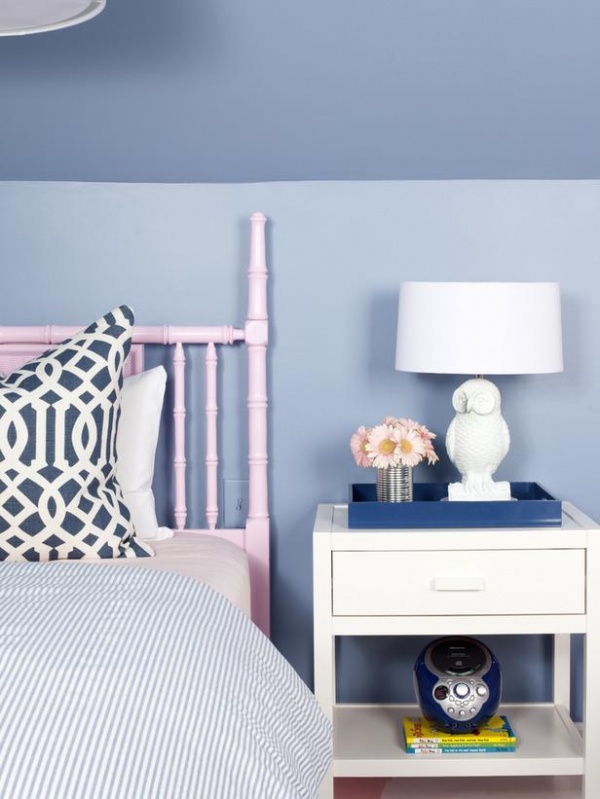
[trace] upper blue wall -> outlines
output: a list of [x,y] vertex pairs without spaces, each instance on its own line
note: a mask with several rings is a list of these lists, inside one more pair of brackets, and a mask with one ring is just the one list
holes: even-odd
[[1,117],[0,180],[219,181],[426,178],[600,178],[600,3],[596,0],[341,0],[290,2],[273,0],[110,0],[105,11],[91,22],[67,30],[0,41],[0,101]]

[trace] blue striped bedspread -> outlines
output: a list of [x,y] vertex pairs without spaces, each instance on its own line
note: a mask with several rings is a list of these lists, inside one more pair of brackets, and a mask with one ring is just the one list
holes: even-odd
[[99,568],[91,564],[4,563],[1,568],[0,593],[0,798],[5,799],[294,799],[314,797],[331,758],[331,729],[308,688],[274,646],[241,612],[207,585],[174,573],[136,569]]

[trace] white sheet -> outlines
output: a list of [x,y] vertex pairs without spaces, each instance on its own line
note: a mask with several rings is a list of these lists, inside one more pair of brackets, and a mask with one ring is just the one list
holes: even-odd
[[128,568],[132,567],[163,570],[190,576],[209,585],[228,599],[248,616],[251,616],[249,569],[246,553],[230,542],[209,534],[199,533],[176,533],[172,538],[151,541],[151,545],[156,554],[153,558],[129,558],[97,560],[87,562]]

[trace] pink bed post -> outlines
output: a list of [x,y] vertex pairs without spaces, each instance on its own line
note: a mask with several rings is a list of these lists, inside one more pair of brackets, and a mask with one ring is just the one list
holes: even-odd
[[251,218],[250,262],[248,272],[249,286],[247,319],[245,326],[245,336],[248,354],[248,420],[249,442],[248,458],[249,468],[249,509],[246,525],[245,548],[249,558],[252,590],[252,613],[255,621],[265,634],[269,635],[270,628],[269,517],[268,505],[267,452],[267,364],[268,324],[267,301],[267,272],[265,252],[265,216],[261,213],[254,213]]
[[181,341],[176,341],[173,358],[174,382],[174,407],[173,411],[174,423],[174,444],[175,498],[174,513],[176,529],[181,530],[185,529],[187,516],[185,475],[186,471],[185,442],[185,421],[186,417],[185,398],[185,354]]
[[209,342],[205,358],[206,392],[206,402],[205,406],[206,422],[206,517],[209,530],[214,531],[216,527],[218,516],[218,466],[217,425],[218,409],[217,400],[217,352],[214,342]]

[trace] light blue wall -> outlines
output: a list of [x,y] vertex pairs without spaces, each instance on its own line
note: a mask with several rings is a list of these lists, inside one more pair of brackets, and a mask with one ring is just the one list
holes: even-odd
[[600,178],[600,47],[600,3],[595,0],[321,0],[108,0],[105,12],[79,27],[42,35],[0,40],[1,179],[132,181],[223,181],[320,179],[463,178]]
[[[600,358],[600,298],[597,291],[600,262],[600,181],[455,181],[389,182],[313,182],[230,185],[133,185],[0,182],[0,254],[3,276],[2,323],[86,323],[121,301],[133,305],[140,323],[221,323],[244,319],[245,293],[235,293],[244,276],[247,259],[247,217],[256,209],[268,215],[269,290],[272,315],[271,390],[271,474],[273,529],[273,622],[275,642],[309,683],[312,679],[311,531],[317,501],[345,501],[350,483],[374,477],[355,467],[347,444],[354,429],[389,414],[415,416],[442,437],[452,416],[450,397],[457,378],[396,373],[393,367],[397,290],[402,280],[553,280],[562,284],[566,368],[561,375],[498,378],[514,444],[498,475],[505,480],[533,480],[600,519],[596,444],[600,439]],[[404,657],[393,639],[371,642],[345,641],[347,667],[339,678],[343,695],[355,698],[399,691],[419,642]],[[548,640],[532,638],[525,645],[535,669],[525,669],[509,641],[493,640],[507,673],[508,698],[543,698],[548,690]],[[453,475],[441,448],[442,464],[432,468],[419,467],[417,479],[447,480]]]

